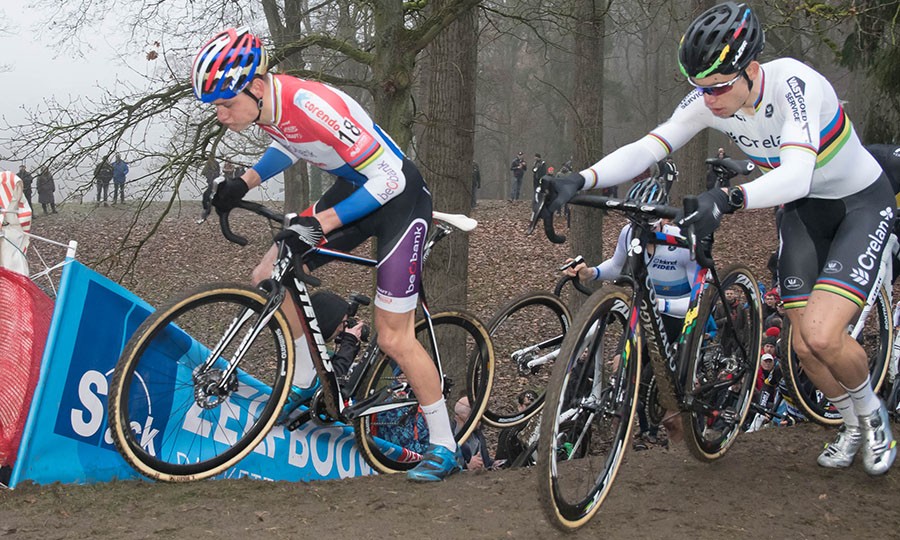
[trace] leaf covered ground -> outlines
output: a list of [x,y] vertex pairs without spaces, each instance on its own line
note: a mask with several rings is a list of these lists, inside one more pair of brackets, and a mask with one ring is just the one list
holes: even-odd
[[[547,523],[538,501],[533,469],[462,473],[438,485],[415,485],[396,475],[302,484],[244,481],[213,481],[175,485],[132,481],[86,486],[66,485],[30,486],[0,492],[0,536],[18,539],[91,538],[320,538],[438,538],[442,539],[555,538],[561,535]],[[900,536],[900,477],[896,470],[881,478],[870,478],[857,465],[846,471],[822,470],[814,458],[833,432],[812,424],[742,435],[723,460],[706,464],[695,461],[682,446],[629,453],[612,493],[597,517],[572,538],[628,539],[633,538],[895,538]],[[267,245],[271,232],[258,220],[235,218],[235,228],[252,238],[250,247],[242,248],[226,243],[212,222],[196,226],[197,205],[188,202],[164,219],[127,272],[129,257],[117,250],[134,218],[134,205],[104,208],[91,205],[63,205],[58,215],[36,217],[35,233],[58,241],[79,240],[78,258],[156,304],[181,289],[207,281],[246,281],[254,264]],[[567,247],[523,235],[528,209],[524,202],[483,201],[473,214],[481,223],[471,237],[469,309],[487,321],[498,306],[528,289],[547,289],[555,280],[554,270],[567,254]],[[776,243],[772,214],[767,211],[750,211],[728,217],[716,239],[718,264],[746,263],[768,282],[765,264]],[[323,280],[338,292],[365,291],[370,283],[367,273],[327,267],[320,273]],[[608,220],[604,229],[605,249],[610,251],[622,221]],[[138,229],[146,232],[156,219],[148,212],[136,220]],[[38,251],[51,259],[57,253],[39,245]]]

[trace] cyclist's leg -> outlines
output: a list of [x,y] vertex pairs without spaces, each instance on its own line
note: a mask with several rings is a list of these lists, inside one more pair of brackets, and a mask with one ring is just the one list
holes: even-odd
[[424,413],[429,429],[430,443],[446,447],[452,451],[457,448],[450,422],[448,410],[444,403],[439,375],[435,365],[421,344],[416,340],[414,330],[415,309],[402,313],[391,312],[375,304],[375,325],[379,347],[399,365],[411,385]]
[[819,290],[813,290],[805,309],[789,311],[789,316],[797,331],[794,335],[794,346],[800,356],[805,371],[814,384],[828,396],[837,396],[845,392],[843,388],[857,388],[868,379],[867,357],[862,347],[846,331],[848,325],[859,313],[858,305],[845,298]]
[[[312,387],[315,382],[316,373],[307,341],[303,333],[297,306],[292,296],[288,294],[284,299],[282,308],[294,337],[296,365],[292,384],[300,389]],[[327,245],[335,250],[347,251],[351,250],[363,242],[369,235],[364,234],[358,225],[353,225],[330,232],[326,237]],[[350,195],[356,189],[350,183],[338,178],[329,190],[315,203],[304,211],[302,215],[311,215],[315,212],[330,208]],[[252,272],[251,281],[254,286],[270,277],[277,254],[277,245],[272,245]],[[310,260],[307,270],[311,270],[329,261],[326,257]]]
[[[847,392],[842,388],[821,356],[815,354],[804,329],[812,326],[806,316],[806,310],[813,288],[826,261],[839,224],[837,216],[845,216],[845,207],[841,201],[815,201],[807,199],[801,203],[792,203],[785,206],[779,232],[781,242],[778,273],[782,298],[792,326],[793,341],[790,345],[796,353],[804,371],[810,379],[840,411],[845,421],[852,426],[857,424],[856,417],[849,403]],[[823,329],[819,331],[815,347],[828,349],[835,347],[822,340],[834,331]],[[835,216],[835,223],[822,223],[822,216]],[[838,318],[831,318],[829,324],[833,327]],[[833,340],[839,344],[839,337],[831,336]],[[818,218],[813,216],[816,210],[821,214]],[[830,278],[830,274],[823,273],[822,278]],[[840,330],[846,335],[846,325]],[[822,315],[820,310],[816,315],[821,319]]]
[[418,466],[406,473],[411,480],[436,481],[460,470],[460,455],[450,422],[448,407],[444,400],[439,373],[425,349],[416,339],[414,328],[414,317],[421,285],[421,268],[423,251],[432,217],[432,203],[431,196],[419,172],[411,162],[405,160],[403,170],[407,186],[402,194],[389,202],[378,212],[379,216],[373,223],[378,244],[377,290],[375,297],[375,323],[379,347],[401,367],[414,391],[425,417],[429,431],[429,448]]
[[[677,444],[683,441],[684,435],[682,423],[680,417],[680,411],[667,409],[662,420],[662,424],[666,429],[668,440],[673,444]],[[667,339],[672,343],[676,343],[681,333],[683,325],[684,319],[672,316],[664,313],[662,316]],[[649,355],[644,357],[649,359]]]
[[[863,348],[846,333],[847,326],[864,304],[874,284],[879,263],[894,221],[892,193],[884,176],[861,192],[839,201],[815,201],[800,207],[796,213],[809,232],[818,248],[816,259],[823,271],[817,278],[802,316],[797,317],[799,330],[794,341],[803,350],[800,357],[811,380],[819,386],[838,408],[848,427],[859,423],[863,433],[863,459],[866,470],[871,474],[881,474],[887,471],[896,453],[884,407],[871,388],[866,354]],[[836,386],[825,374],[826,370],[840,386]],[[823,260],[821,247],[826,245],[827,253]]]

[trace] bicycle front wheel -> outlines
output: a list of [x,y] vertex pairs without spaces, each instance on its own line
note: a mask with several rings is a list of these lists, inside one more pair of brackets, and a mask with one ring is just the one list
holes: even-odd
[[[874,304],[856,340],[866,352],[871,384],[874,391],[878,393],[887,375],[893,337],[892,315],[887,290],[883,286],[873,293],[877,294]],[[806,375],[796,354],[791,345],[793,331],[789,325],[787,333],[786,364],[785,375],[794,398],[807,418],[822,425],[840,425],[843,421],[841,415],[834,406]]]
[[[488,325],[497,361],[493,386],[484,417],[485,424],[500,428],[522,424],[537,414],[543,405],[546,386],[563,339],[571,320],[569,311],[559,298],[551,294],[540,292],[531,292],[514,299],[498,311]],[[526,390],[533,391],[537,397],[533,402],[520,409],[517,397]]]
[[[760,356],[762,329],[761,297],[757,282],[750,270],[743,266],[733,266],[723,271],[720,291],[713,282],[708,283],[698,306],[688,312],[685,318],[686,331],[690,331],[687,354],[688,366],[685,403],[688,409],[682,415],[686,443],[691,453],[700,461],[710,461],[720,458],[732,445],[750,408]],[[736,299],[733,305],[729,295]]]
[[636,328],[630,326],[630,296],[622,288],[605,286],[588,298],[565,337],[547,391],[545,407],[542,416],[537,458],[539,495],[547,518],[555,526],[566,531],[574,530],[586,524],[598,510],[609,493],[629,443],[638,394],[640,371],[640,348],[633,338]]
[[[462,443],[474,432],[485,410],[493,379],[494,356],[488,332],[478,319],[465,312],[454,311],[432,314],[430,327],[427,319],[420,320],[415,327],[417,339],[436,364],[443,377],[443,393],[457,443]],[[380,399],[354,420],[355,435],[358,447],[365,460],[378,472],[389,473],[406,471],[416,466],[422,458],[429,444],[428,426],[402,369],[392,358],[382,353],[367,370],[357,399],[367,399],[380,394]],[[467,418],[455,421],[454,407],[461,398],[467,398],[471,412]]]
[[[266,311],[267,299],[259,290],[236,284],[215,284],[201,287],[179,297],[151,315],[133,334],[115,368],[109,395],[109,426],[116,446],[127,462],[143,475],[162,481],[191,481],[210,477],[225,471],[254,449],[264,438],[276,420],[289,391],[294,369],[294,350],[288,323],[280,310]],[[240,356],[235,368],[235,354]]]

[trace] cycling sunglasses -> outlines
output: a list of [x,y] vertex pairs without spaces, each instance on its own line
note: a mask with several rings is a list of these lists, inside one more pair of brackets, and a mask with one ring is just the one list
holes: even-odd
[[705,95],[720,96],[730,91],[733,87],[733,85],[745,74],[742,70],[736,77],[729,81],[709,86],[702,86],[698,85],[690,78],[688,78],[688,82],[694,87],[699,90]]

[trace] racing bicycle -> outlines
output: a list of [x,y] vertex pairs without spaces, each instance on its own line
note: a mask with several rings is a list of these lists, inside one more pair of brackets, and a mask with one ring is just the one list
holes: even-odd
[[[206,284],[179,295],[149,316],[132,335],[115,367],[109,395],[109,422],[114,443],[127,462],[143,475],[157,480],[178,482],[204,479],[224,472],[254,450],[277,423],[293,430],[310,420],[318,424],[352,424],[359,452],[375,471],[386,473],[408,470],[421,461],[428,439],[421,437],[425,425],[415,395],[398,364],[379,350],[374,338],[356,368],[355,383],[341,385],[335,374],[310,299],[308,286],[319,286],[319,280],[304,271],[304,263],[312,254],[373,268],[378,261],[317,246],[303,253],[294,253],[281,241],[270,278],[255,287],[231,283]],[[431,314],[423,290],[420,295],[421,318],[414,327],[417,337],[436,364],[451,419],[453,406],[458,399],[467,396],[473,412],[455,431],[457,442],[463,442],[473,433],[484,410],[493,379],[493,353],[488,332],[476,317],[460,310]],[[293,298],[317,375],[317,384],[304,390],[292,385],[295,362],[294,336],[282,307],[286,293]],[[466,216],[435,213],[422,261],[435,244],[456,228],[470,231],[477,223]],[[243,200],[238,207],[268,219],[275,230],[290,222],[292,215],[284,216],[260,204]],[[230,229],[228,212],[219,214],[224,237],[243,246],[248,241]]]
[[[523,424],[538,414],[543,406],[547,381],[564,336],[570,325],[572,319],[569,308],[562,299],[563,291],[569,283],[578,291],[588,297],[593,291],[573,277],[564,276],[558,280],[552,293],[543,291],[529,291],[513,299],[499,309],[487,324],[496,359],[494,381],[483,420],[488,425],[499,428],[505,428]],[[537,398],[523,409],[519,410],[516,396],[527,390],[534,391]],[[560,266],[559,271],[576,266],[585,260],[580,255]]]
[[[696,217],[696,197],[686,197],[681,236],[652,231],[651,221],[681,216],[679,208],[581,193],[568,203],[624,213],[633,224],[634,231],[621,276],[590,295],[566,334],[549,383],[541,425],[537,460],[539,493],[547,518],[558,528],[569,531],[582,527],[594,516],[609,493],[631,439],[645,345],[658,386],[658,399],[665,410],[680,411],[687,448],[700,461],[713,461],[723,456],[740,432],[751,403],[761,346],[761,295],[756,279],[747,267],[737,264],[719,273],[707,252],[708,246],[698,242],[691,223]],[[667,337],[647,267],[647,245],[688,248],[701,266],[692,288],[691,298],[680,336],[672,344]],[[565,241],[554,232],[552,215],[544,219],[544,232],[553,242]],[[726,290],[733,290],[738,301],[732,305],[726,298]]]

